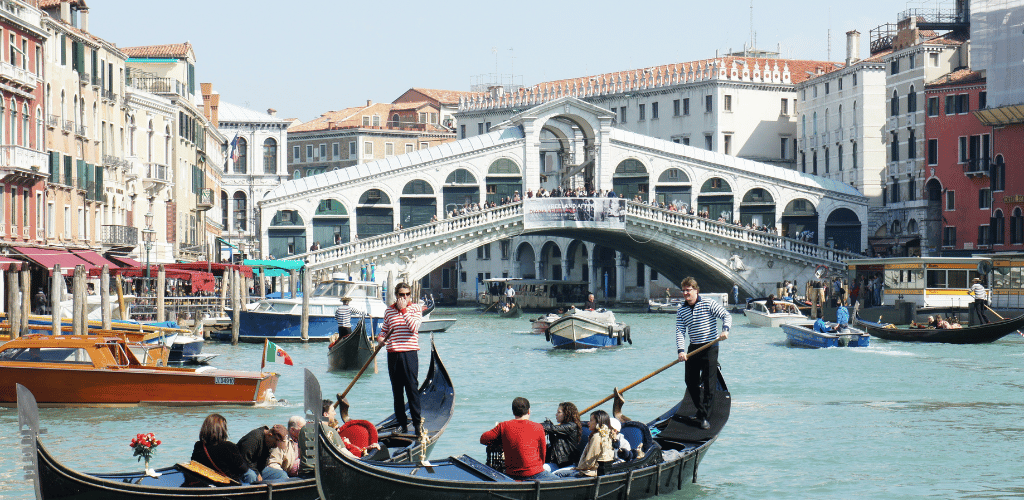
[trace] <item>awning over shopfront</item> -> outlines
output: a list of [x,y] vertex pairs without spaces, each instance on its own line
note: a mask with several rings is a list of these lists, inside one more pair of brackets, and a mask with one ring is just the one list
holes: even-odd
[[95,266],[101,268],[105,265],[112,269],[115,268],[123,267],[123,265],[106,258],[94,251],[90,250],[71,250],[72,253]]
[[[165,266],[165,277],[168,279],[175,279],[187,281],[191,284],[193,293],[200,292],[213,292],[215,289],[214,275],[205,272],[174,269],[167,269]],[[120,276],[132,278],[143,278],[146,274],[146,268],[125,268],[121,268],[111,269],[111,276]],[[158,265],[151,265],[150,270],[150,278],[155,279],[160,271]],[[89,277],[99,277],[102,268],[95,268],[89,272]]]
[[215,263],[204,261],[198,261],[200,262],[180,263],[164,265],[166,269],[176,269],[209,272],[221,277],[226,270],[237,269],[245,278],[253,278],[253,271],[251,267],[244,265],[240,265],[220,263]]
[[143,267],[143,264],[128,257],[118,256],[113,255],[108,257],[108,260],[115,262],[122,264],[118,267]]
[[88,270],[96,266],[79,256],[74,254],[67,250],[42,248],[24,247],[13,246],[13,249],[24,257],[48,270],[52,276],[55,265],[60,265],[62,275],[72,275],[77,265],[83,265]]

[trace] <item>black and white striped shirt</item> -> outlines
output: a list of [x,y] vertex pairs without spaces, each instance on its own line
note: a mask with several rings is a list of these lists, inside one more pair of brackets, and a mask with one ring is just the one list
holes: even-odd
[[336,309],[335,313],[335,317],[337,321],[339,327],[346,327],[351,328],[351,318],[352,310],[351,306],[347,304],[343,304]]
[[731,316],[720,303],[711,300],[703,299],[699,294],[692,308],[684,301],[677,310],[676,327],[676,340],[678,352],[684,352],[686,348],[686,337],[689,336],[690,342],[696,344],[704,344],[715,340],[718,336],[718,329],[717,318],[721,318],[723,322],[723,330],[728,331],[731,327],[732,321]]

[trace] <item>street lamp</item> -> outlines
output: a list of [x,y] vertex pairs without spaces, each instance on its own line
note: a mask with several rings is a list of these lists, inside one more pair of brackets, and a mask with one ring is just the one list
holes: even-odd
[[142,230],[143,236],[143,242],[146,253],[146,271],[145,275],[146,279],[146,288],[148,292],[151,275],[150,270],[150,252],[152,248],[156,231],[153,228],[153,215],[151,211],[144,215],[146,227]]

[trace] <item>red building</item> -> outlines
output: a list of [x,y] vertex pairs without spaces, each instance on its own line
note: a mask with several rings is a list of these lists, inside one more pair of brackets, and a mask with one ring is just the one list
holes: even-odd
[[[993,154],[992,127],[984,125],[972,112],[985,107],[985,79],[977,72],[961,69],[944,76],[925,86],[926,127],[925,156],[930,177],[926,184],[926,191],[933,193],[935,216],[942,218],[942,255],[970,254],[980,250],[999,251],[1008,250],[1005,226],[1008,206],[1002,201],[1006,188],[1005,164]],[[1024,186],[1024,178],[1019,183]]]

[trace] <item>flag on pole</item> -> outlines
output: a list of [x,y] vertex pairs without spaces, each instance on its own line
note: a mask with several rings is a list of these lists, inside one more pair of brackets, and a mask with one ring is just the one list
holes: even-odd
[[263,362],[261,365],[261,369],[267,363],[284,363],[282,364],[293,366],[293,362],[290,356],[281,348],[276,345],[276,344],[265,339],[265,345]]
[[238,152],[238,141],[239,137],[237,133],[234,137],[231,142],[231,148],[230,157],[233,162],[237,162],[239,157]]

